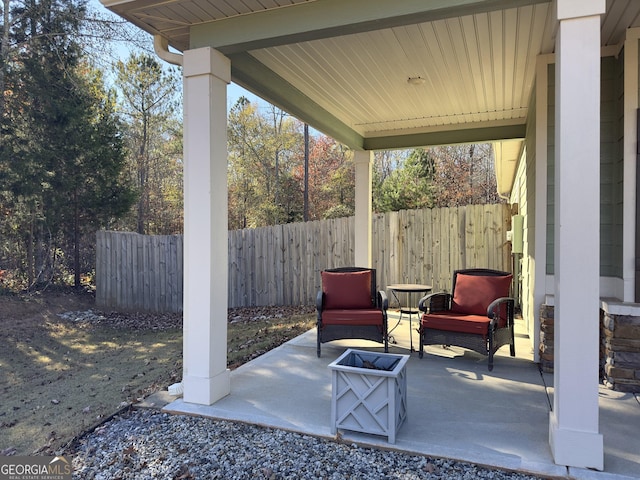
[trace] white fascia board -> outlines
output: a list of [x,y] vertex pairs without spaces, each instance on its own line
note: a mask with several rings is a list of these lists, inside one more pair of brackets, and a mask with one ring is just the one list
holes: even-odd
[[109,8],[118,5],[120,5],[128,3],[132,3],[136,0],[99,0],[99,1],[104,7]]

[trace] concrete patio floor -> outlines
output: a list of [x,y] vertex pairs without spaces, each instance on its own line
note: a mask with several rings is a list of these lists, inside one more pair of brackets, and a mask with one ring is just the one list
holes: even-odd
[[[427,347],[425,357],[419,360],[417,352],[410,353],[409,324],[406,316],[393,332],[396,343],[390,346],[389,353],[410,354],[407,370],[407,420],[398,431],[395,444],[388,443],[386,437],[339,430],[343,440],[360,444],[465,461],[495,467],[532,473],[540,476],[608,480],[640,477],[640,394],[619,393],[600,387],[600,432],[604,437],[604,472],[554,465],[548,442],[549,413],[552,405],[553,374],[541,374],[537,364],[533,363],[530,342],[526,335],[517,332],[515,358],[509,357],[507,346],[496,354],[494,371],[488,372],[486,357],[460,348]],[[323,344],[321,359],[316,356],[316,335],[313,329],[231,372],[231,394],[210,406],[190,404],[179,398],[166,406],[163,411],[245,422],[334,439],[330,426],[331,404],[331,371],[327,366],[348,348],[354,348],[382,352],[382,345],[367,341],[347,340]],[[398,318],[396,312],[390,312],[389,327],[396,325]],[[413,344],[417,349],[418,335],[414,331]]]

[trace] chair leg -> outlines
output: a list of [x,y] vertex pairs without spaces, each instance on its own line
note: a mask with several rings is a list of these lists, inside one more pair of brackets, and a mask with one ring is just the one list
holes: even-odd
[[422,359],[424,355],[424,338],[423,336],[424,334],[421,328],[419,331],[419,340],[420,344],[419,349],[419,358]]
[[321,356],[321,336],[320,331],[318,326],[317,341],[317,357],[320,358]]
[[491,371],[493,370],[493,366],[494,346],[494,333],[495,333],[493,328],[491,324],[489,327],[488,344],[488,370]]
[[511,330],[510,341],[510,355],[513,357],[515,357],[515,340],[514,329],[512,326]]

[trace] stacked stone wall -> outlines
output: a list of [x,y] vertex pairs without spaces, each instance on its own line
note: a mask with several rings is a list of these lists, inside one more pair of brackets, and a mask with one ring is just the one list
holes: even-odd
[[539,346],[540,360],[540,365],[543,372],[552,373],[554,365],[554,307],[544,304],[540,308],[540,342]]
[[[603,384],[610,389],[623,392],[640,393],[640,316],[620,315],[613,314],[600,310],[600,377]],[[545,372],[549,373],[553,372],[554,364],[554,307],[543,304],[540,310],[540,344],[539,348],[541,369]]]
[[617,391],[640,393],[640,317],[625,315],[614,315],[601,311],[601,337],[602,341],[601,350],[601,363],[603,367],[603,382],[607,387]]

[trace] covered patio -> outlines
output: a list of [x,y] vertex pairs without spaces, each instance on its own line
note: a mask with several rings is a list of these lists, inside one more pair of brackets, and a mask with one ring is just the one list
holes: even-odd
[[[640,429],[640,395],[626,394],[600,387],[599,398],[602,432],[606,439],[604,451],[604,472],[560,466],[554,463],[548,444],[548,418],[553,399],[553,374],[542,373],[533,361],[528,339],[521,320],[517,322],[515,358],[510,357],[508,346],[498,351],[493,372],[488,372],[486,357],[458,348],[427,347],[425,357],[420,361],[417,352],[410,353],[409,325],[405,317],[394,333],[397,344],[390,345],[390,353],[412,355],[408,363],[407,420],[397,434],[395,444],[389,444],[386,437],[340,430],[341,441],[465,461],[487,466],[532,473],[544,477],[614,480],[639,477],[640,451],[637,447],[637,433]],[[315,356],[315,332],[313,330],[231,372],[231,394],[210,406],[199,405],[177,399],[165,407],[164,411],[245,422],[334,439],[330,431],[331,372],[327,365],[349,347],[382,352],[382,346],[373,342],[352,340],[324,343],[322,359]],[[399,313],[392,311],[389,319],[395,325]]]
[[[273,0],[265,1],[195,0],[101,0],[106,7],[154,35],[157,55],[184,68],[185,196],[184,403],[195,408],[230,401],[242,377],[226,369],[227,257],[227,219],[226,86],[233,81],[353,149],[356,168],[355,264],[376,267],[371,254],[371,188],[373,150],[494,141],[502,152],[517,151],[516,157],[497,157],[500,190],[524,217],[524,246],[522,256],[523,321],[533,359],[537,363],[541,306],[552,305],[555,310],[555,354],[551,408],[535,420],[549,435],[536,435],[536,449],[550,449],[554,465],[604,470],[609,438],[605,435],[599,380],[600,312],[603,297],[624,316],[639,318],[636,236],[636,160],[639,77],[640,2],[633,0],[397,0]],[[458,414],[452,404],[446,414],[449,419]],[[296,359],[288,357],[289,368],[296,368]],[[480,375],[463,371],[459,377]],[[627,443],[635,444],[632,430]]]

